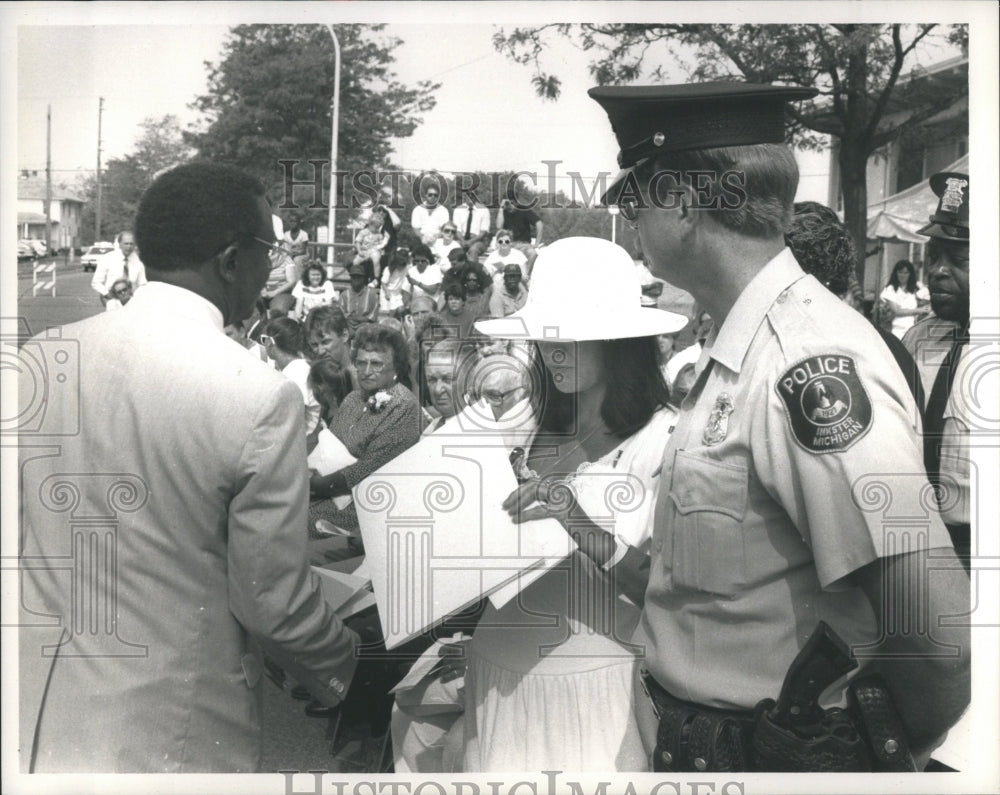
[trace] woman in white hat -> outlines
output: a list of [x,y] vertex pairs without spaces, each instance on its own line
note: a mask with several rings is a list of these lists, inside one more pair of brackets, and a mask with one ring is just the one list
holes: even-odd
[[527,305],[507,318],[478,322],[475,327],[488,335],[532,341],[540,360],[534,392],[538,428],[521,470],[522,484],[502,504],[519,523],[552,516],[561,522],[580,548],[500,610],[488,607],[467,650],[464,768],[469,771],[534,770],[645,770],[647,764],[631,709],[633,674],[637,650],[628,642],[638,619],[648,566],[647,556],[661,456],[675,418],[658,361],[656,335],[678,331],[688,319],[641,305],[641,289],[632,259],[623,248],[596,238],[565,238],[539,252]]

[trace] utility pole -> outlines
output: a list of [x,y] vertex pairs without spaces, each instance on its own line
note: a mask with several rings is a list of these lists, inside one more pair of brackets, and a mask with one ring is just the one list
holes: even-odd
[[97,163],[97,187],[95,217],[95,243],[101,241],[102,189],[101,157],[102,137],[102,116],[104,99],[100,96],[99,101],[98,130]]
[[332,104],[331,109],[332,113],[330,183],[328,218],[328,236],[327,263],[332,266],[335,261],[335,251],[333,245],[335,242],[336,206],[336,175],[338,150],[340,77],[341,65],[341,54],[339,41],[333,26],[328,24],[327,26],[333,41],[334,49],[334,82]]
[[52,193],[51,170],[51,103],[47,107],[47,135],[46,166],[46,191],[44,204],[45,222],[45,241],[48,255],[52,255],[51,222],[51,207]]

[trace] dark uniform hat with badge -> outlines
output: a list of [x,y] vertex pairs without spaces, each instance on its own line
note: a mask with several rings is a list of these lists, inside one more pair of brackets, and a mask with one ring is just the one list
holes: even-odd
[[940,172],[930,177],[929,184],[939,201],[936,211],[931,215],[929,224],[919,229],[918,233],[937,239],[967,243],[969,239],[969,175],[956,172]]
[[605,196],[614,195],[615,188],[626,178],[629,169],[649,158],[665,152],[783,142],[785,138],[785,103],[812,98],[818,92],[811,88],[732,82],[709,82],[674,85],[610,87],[594,87],[587,93],[606,110],[620,148],[618,159],[619,167],[626,170],[616,176]]

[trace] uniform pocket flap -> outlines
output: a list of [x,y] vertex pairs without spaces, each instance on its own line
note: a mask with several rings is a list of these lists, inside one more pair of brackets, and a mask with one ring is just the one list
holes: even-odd
[[745,466],[737,464],[726,464],[706,458],[700,455],[681,450],[676,453],[672,477],[672,485],[669,493],[679,513],[686,515],[698,511],[709,511],[724,514],[742,522],[745,516],[748,498],[748,471]]

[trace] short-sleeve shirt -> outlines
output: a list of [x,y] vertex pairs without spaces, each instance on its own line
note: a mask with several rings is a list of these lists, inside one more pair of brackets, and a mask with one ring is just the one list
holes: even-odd
[[484,267],[490,275],[501,275],[506,264],[514,264],[518,265],[522,273],[522,280],[526,282],[528,278],[527,267],[527,259],[525,255],[517,249],[512,248],[507,255],[501,255],[498,250],[491,253],[484,262]]
[[[822,619],[848,644],[874,642],[877,623],[866,597],[848,575],[871,562],[906,549],[950,547],[951,542],[929,494],[916,427],[916,407],[902,374],[871,325],[802,270],[786,248],[757,274],[739,297],[721,327],[713,330],[665,453],[654,524],[650,578],[636,642],[645,645],[645,664],[660,684],[679,698],[725,708],[752,708],[761,698],[777,696],[789,664]],[[900,525],[893,517],[911,517]]]
[[329,305],[337,300],[337,293],[331,281],[325,281],[317,287],[304,284],[299,280],[292,291],[292,296],[297,299],[301,299],[302,305],[300,316],[303,320],[310,310],[318,306]]
[[433,287],[441,284],[443,278],[443,274],[440,268],[436,263],[429,264],[422,273],[415,267],[409,268],[409,274],[418,283],[413,286],[412,297],[426,296],[433,298],[422,286]]
[[905,334],[902,340],[903,345],[916,363],[919,372],[925,398],[929,397],[939,370],[953,343],[960,327],[958,323],[930,316],[915,323]]

